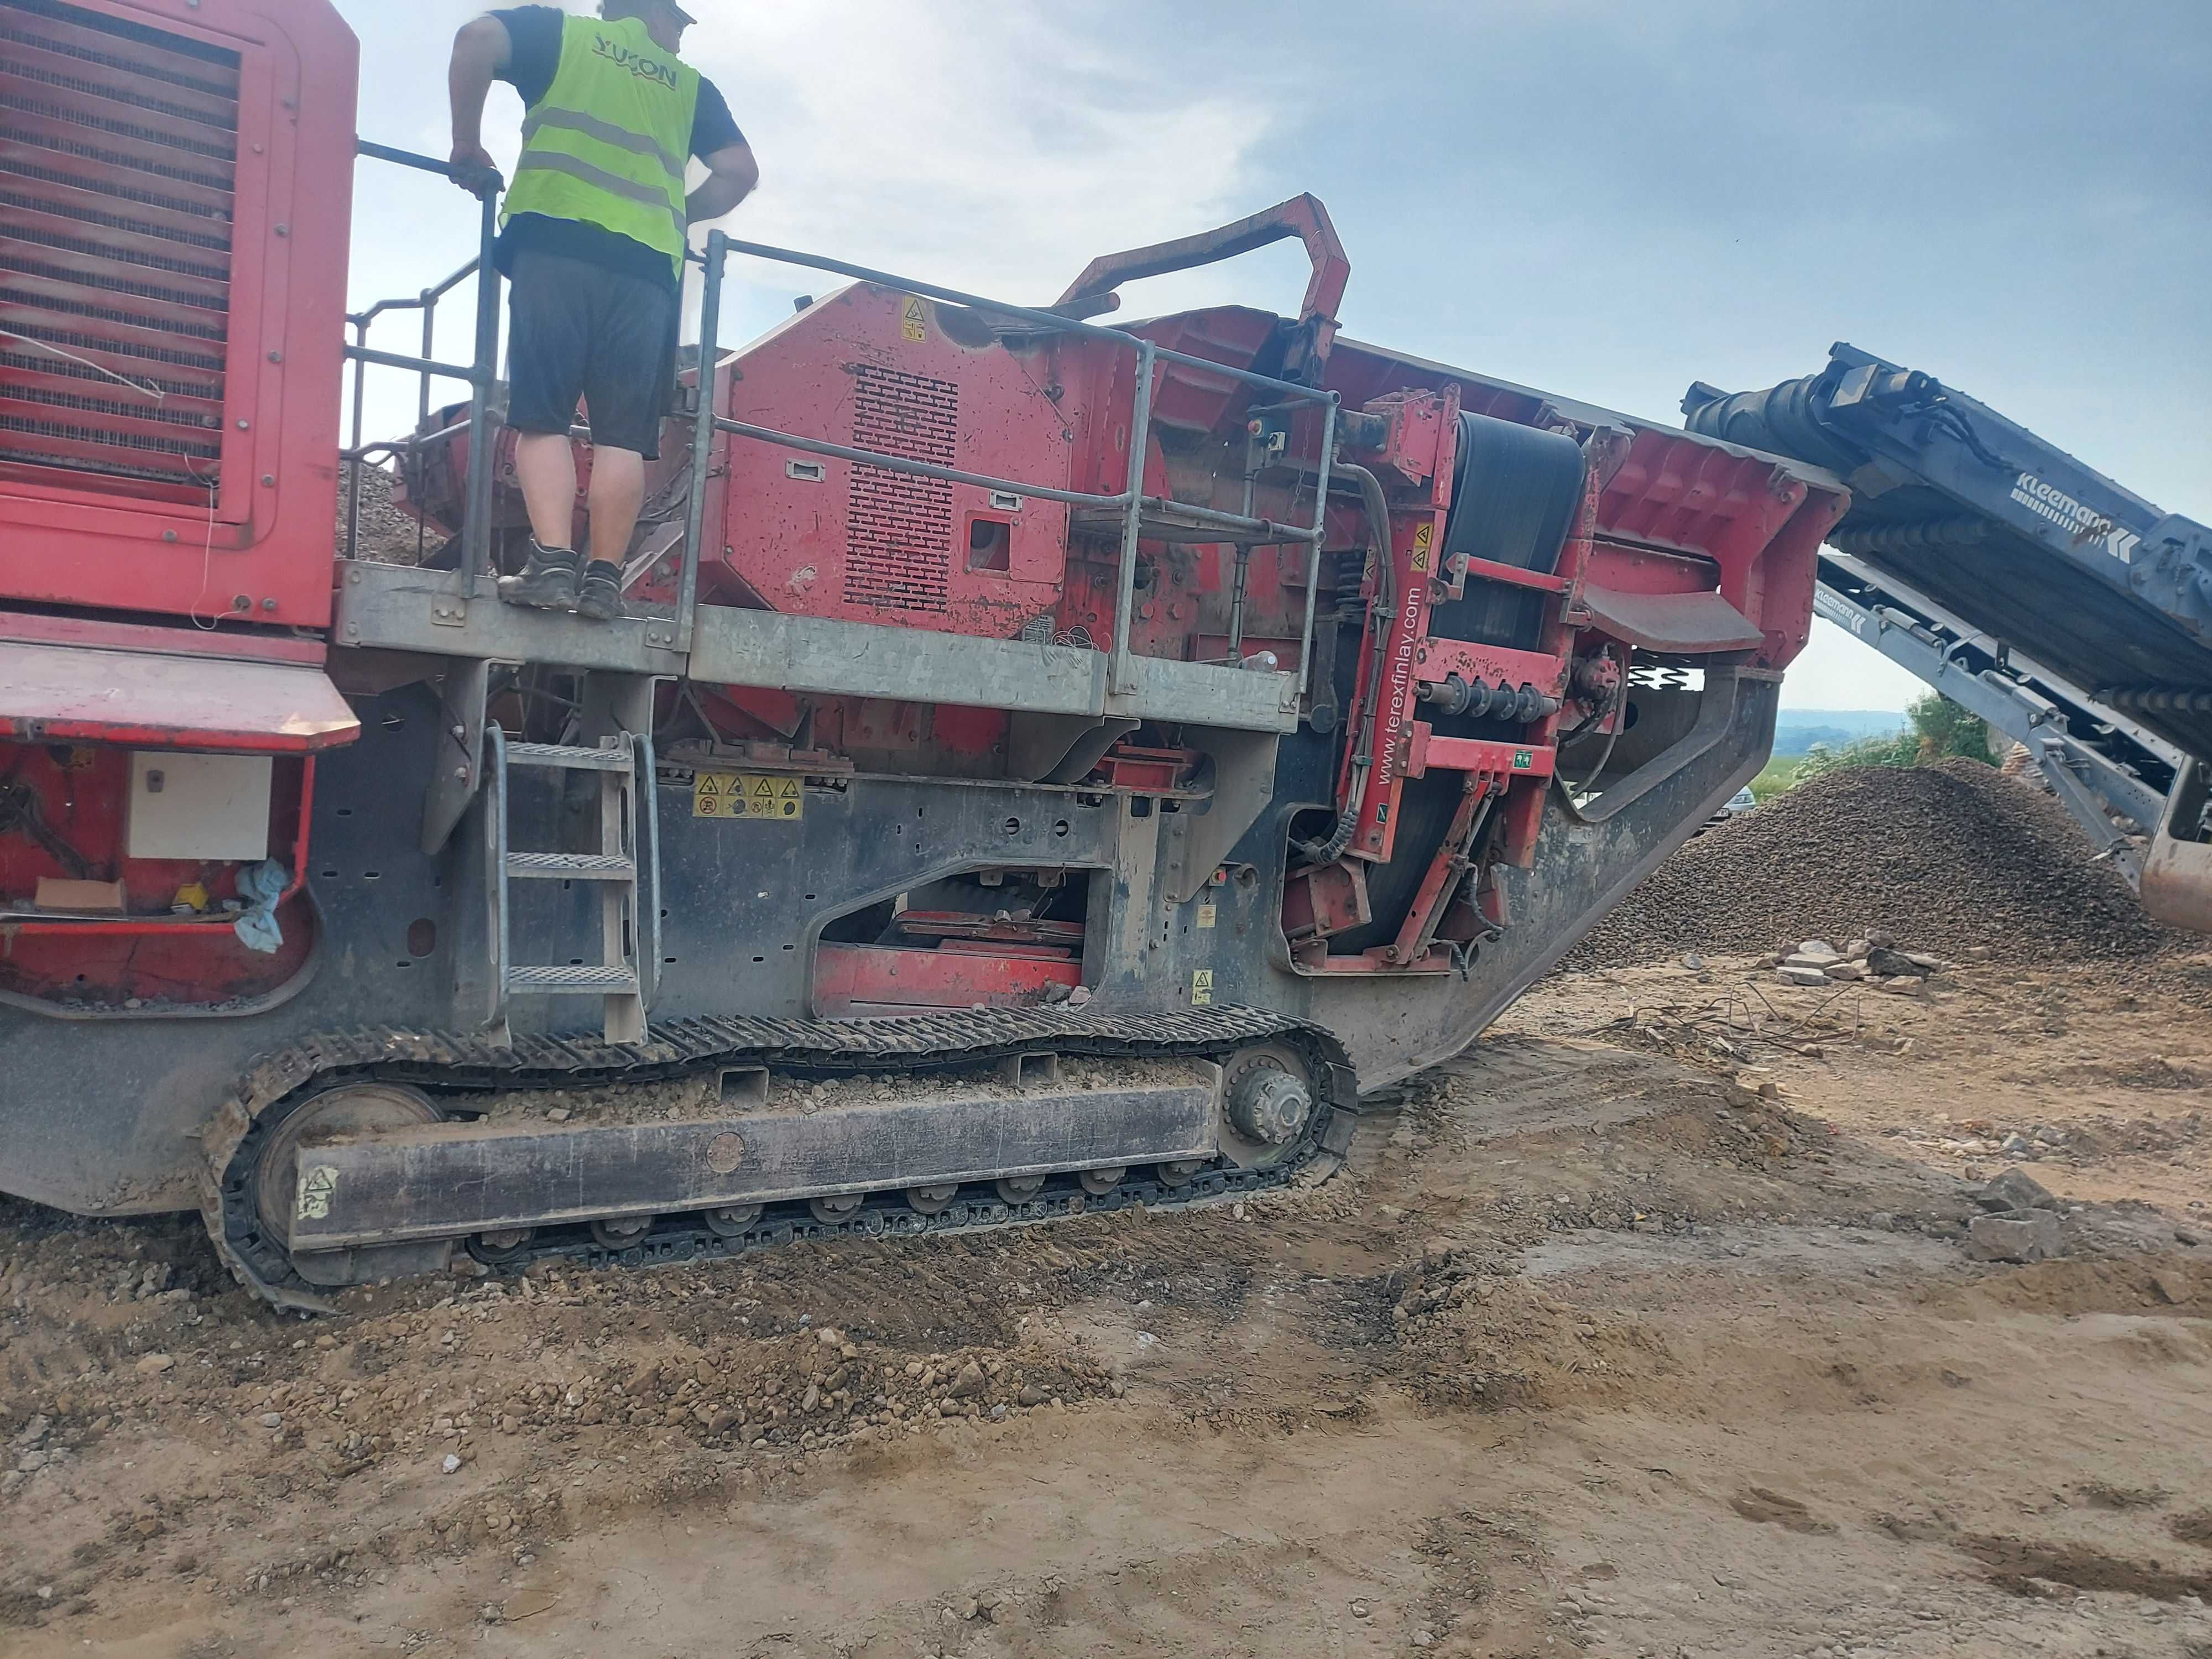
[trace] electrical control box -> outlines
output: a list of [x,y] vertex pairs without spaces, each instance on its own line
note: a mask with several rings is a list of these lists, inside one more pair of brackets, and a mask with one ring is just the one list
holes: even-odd
[[271,812],[272,762],[270,757],[159,751],[133,752],[125,853],[130,859],[242,862],[260,860],[268,856]]

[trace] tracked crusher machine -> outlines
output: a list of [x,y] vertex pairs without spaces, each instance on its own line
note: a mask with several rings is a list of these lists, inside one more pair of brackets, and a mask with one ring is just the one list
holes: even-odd
[[[452,1261],[666,1262],[841,1233],[908,1234],[1251,1190],[1326,1170],[1347,1144],[1359,1094],[1457,1052],[1764,763],[1783,669],[1808,638],[1818,546],[1849,499],[1831,474],[1338,336],[1344,252],[1310,197],[1209,234],[1095,261],[1051,307],[1024,307],[715,234],[699,260],[706,303],[612,625],[500,605],[489,580],[522,532],[495,376],[499,283],[453,278],[349,319],[343,301],[356,165],[442,166],[355,138],[356,43],[324,0],[0,0],[0,1188],[87,1215],[198,1208],[230,1269],[281,1305]],[[1299,238],[1313,275],[1296,316],[1227,305],[1107,328],[1118,283]],[[714,338],[732,252],[854,278],[737,352]],[[421,378],[420,426],[402,441],[363,442],[358,379],[371,370]],[[359,492],[395,474],[419,544],[368,546]],[[475,360],[437,361],[428,319],[475,289]]]

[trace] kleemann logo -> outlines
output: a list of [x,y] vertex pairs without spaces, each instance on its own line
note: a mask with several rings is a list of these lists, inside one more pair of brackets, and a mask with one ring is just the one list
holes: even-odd
[[677,88],[678,78],[676,67],[672,64],[643,56],[632,49],[602,35],[594,36],[596,54],[611,61],[640,78],[652,81],[672,90]]
[[2019,474],[2010,497],[2068,533],[2076,545],[2099,542],[2112,556],[2129,564],[2140,538],[2029,471]]

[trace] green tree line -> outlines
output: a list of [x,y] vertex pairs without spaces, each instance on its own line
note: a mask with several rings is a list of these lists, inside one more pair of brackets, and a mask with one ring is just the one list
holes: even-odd
[[1998,764],[1986,723],[1939,693],[1930,691],[1915,701],[1906,710],[1907,726],[1897,733],[1865,738],[1838,748],[1814,744],[1793,771],[1792,784],[1842,768],[1871,766],[1911,767],[1955,756],[1993,766]]

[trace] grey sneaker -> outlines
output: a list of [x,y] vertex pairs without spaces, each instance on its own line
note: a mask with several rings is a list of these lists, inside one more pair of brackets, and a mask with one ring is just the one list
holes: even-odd
[[608,561],[594,560],[589,563],[581,578],[576,606],[579,614],[587,619],[598,622],[610,621],[621,614],[621,567]]
[[519,575],[500,578],[496,586],[501,601],[522,606],[570,611],[578,608],[580,559],[573,549],[545,549],[533,539],[525,568]]

